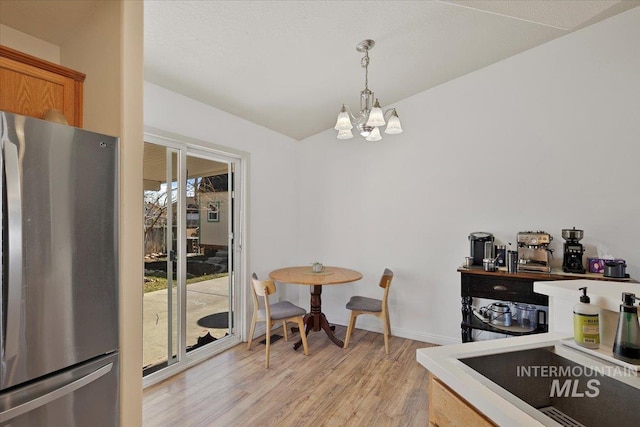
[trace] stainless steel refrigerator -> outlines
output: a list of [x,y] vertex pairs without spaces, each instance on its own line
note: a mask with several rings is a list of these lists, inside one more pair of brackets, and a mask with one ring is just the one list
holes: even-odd
[[0,326],[0,426],[90,426],[118,426],[118,160],[118,139],[76,128],[0,111],[2,140],[0,149],[2,242]]

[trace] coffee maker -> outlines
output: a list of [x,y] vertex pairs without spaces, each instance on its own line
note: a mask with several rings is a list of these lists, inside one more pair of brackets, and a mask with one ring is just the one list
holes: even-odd
[[541,272],[550,273],[551,269],[549,260],[549,256],[554,251],[548,247],[553,239],[551,235],[543,231],[526,231],[517,233],[518,257],[518,263],[517,272]]
[[494,258],[493,248],[494,250],[494,237],[491,233],[483,232],[473,232],[468,237],[470,244],[470,255],[473,259],[473,265],[482,266],[484,258]]
[[574,227],[571,229],[562,229],[562,236],[565,240],[564,247],[563,270],[564,272],[573,273],[585,273],[585,268],[583,267],[582,258],[584,251],[584,246],[578,242],[583,238],[583,230],[578,230]]

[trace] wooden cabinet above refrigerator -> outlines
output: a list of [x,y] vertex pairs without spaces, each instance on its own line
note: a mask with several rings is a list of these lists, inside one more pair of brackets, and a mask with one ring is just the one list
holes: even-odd
[[83,120],[83,85],[86,75],[70,69],[0,45],[0,110],[21,114],[42,119],[49,110],[57,110],[62,111],[69,125],[82,128]]

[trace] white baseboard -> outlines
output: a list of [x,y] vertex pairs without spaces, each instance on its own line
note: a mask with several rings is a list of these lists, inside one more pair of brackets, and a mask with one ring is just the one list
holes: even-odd
[[[392,335],[395,336],[422,342],[440,345],[457,344],[461,343],[461,337],[452,337],[427,333],[408,329],[396,328],[392,326]],[[355,328],[379,333],[383,333],[382,326],[374,326],[366,322],[362,322],[359,320]],[[256,325],[255,336],[256,338],[265,334],[266,326],[264,322],[261,322]],[[274,329],[282,325],[278,324],[274,325]],[[332,324],[341,324],[332,322]]]
[[[460,337],[452,338],[452,337],[426,333],[418,331],[410,330],[406,330],[392,327],[392,335],[413,340],[424,342],[441,345],[457,344],[461,343]],[[382,333],[382,328],[379,332]]]
[[[392,325],[391,330],[393,336],[429,343],[440,345],[457,344],[461,343],[461,337],[452,337],[428,333],[407,329],[397,328]],[[368,322],[366,318],[361,320],[359,317],[355,328],[379,333],[384,333],[380,322]]]

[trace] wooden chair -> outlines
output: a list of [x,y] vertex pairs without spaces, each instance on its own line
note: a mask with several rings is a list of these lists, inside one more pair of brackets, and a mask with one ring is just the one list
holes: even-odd
[[[254,304],[254,308],[247,349],[250,350],[254,335],[256,322],[261,321],[266,322],[266,362],[265,367],[269,369],[270,349],[270,336],[273,322],[282,321],[285,341],[288,341],[287,326],[287,322],[296,322],[300,332],[305,356],[309,354],[303,320],[306,310],[287,301],[283,301],[273,304],[269,304],[269,295],[276,293],[276,286],[274,281],[270,280],[258,280],[257,275],[253,272],[252,279],[252,292]],[[264,306],[260,307],[258,297],[264,297]]]
[[382,300],[360,296],[353,296],[345,307],[352,312],[351,313],[344,343],[344,348],[348,348],[349,340],[355,326],[357,316],[364,314],[371,314],[381,319],[383,324],[385,352],[389,355],[389,346],[388,341],[391,334],[390,321],[388,309],[388,296],[391,282],[393,278],[393,273],[390,269],[386,268],[378,285],[383,288],[384,292]]

